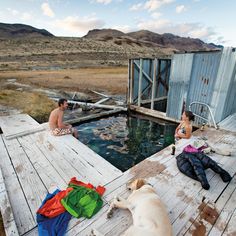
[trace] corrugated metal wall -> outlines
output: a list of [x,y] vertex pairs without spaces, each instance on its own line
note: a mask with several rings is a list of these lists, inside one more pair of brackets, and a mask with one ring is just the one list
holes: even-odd
[[187,98],[187,92],[189,88],[189,79],[191,75],[192,66],[193,60],[193,54],[175,54],[173,57],[171,67],[169,86],[169,89],[167,103],[167,112],[166,112],[169,117],[171,117],[179,119],[181,116],[183,108],[185,105]]
[[222,55],[217,76],[216,83],[213,93],[212,100],[210,104],[210,105],[213,109],[213,112],[216,122],[220,122],[221,121],[228,116],[236,112],[236,102],[235,98],[236,96],[236,83],[235,79],[236,73],[236,54],[235,49],[231,48],[225,48],[222,53]]
[[[166,78],[167,86],[160,86],[156,85],[156,89],[155,98],[166,96],[168,91],[166,115],[169,117],[176,119],[181,119],[181,115],[184,109],[189,109],[189,105],[193,102],[198,102],[207,104],[211,108],[216,124],[236,111],[236,52],[234,48],[225,48],[221,51],[209,52],[200,52],[180,54],[174,54],[171,60],[171,64],[170,76],[165,74],[165,69],[170,67],[167,66],[170,61],[166,60],[159,61],[160,59],[157,60],[156,74]],[[134,68],[132,80],[134,84],[132,97],[135,104],[137,101],[139,88],[140,70],[140,64],[142,64],[142,69],[144,73],[142,76],[142,92],[143,90],[142,100],[147,99],[151,99],[151,89],[152,83],[145,77],[145,73],[153,81],[153,71],[154,59],[136,59],[130,61]],[[209,111],[202,105],[193,105],[192,108],[193,112],[206,118],[210,119]],[[197,118],[195,123],[202,123],[203,119]]]
[[[211,107],[216,122],[220,122],[226,117],[236,111],[235,103],[236,89],[235,73],[236,69],[236,57],[235,50],[231,48],[226,48],[222,51],[218,52],[202,52],[182,54],[176,54],[173,56],[171,69],[170,82],[169,81],[170,86],[167,104],[167,116],[177,119],[181,119],[181,114],[184,106],[188,109],[189,104],[192,102],[201,102],[205,103]],[[191,107],[195,113],[209,119],[209,112],[203,105],[195,105]],[[197,123],[201,123],[203,119],[197,119]]]

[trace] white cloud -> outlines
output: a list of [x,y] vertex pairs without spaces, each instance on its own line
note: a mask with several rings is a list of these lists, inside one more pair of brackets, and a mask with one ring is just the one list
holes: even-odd
[[127,33],[135,30],[128,25],[124,25],[122,26],[113,26],[110,28],[115,29],[121,31],[125,33]]
[[80,36],[86,34],[89,30],[97,28],[102,28],[105,24],[103,21],[98,19],[94,17],[86,17],[82,18],[70,16],[69,16],[62,20],[57,20],[52,24],[56,27],[61,28],[67,31],[75,33],[76,30],[78,36]]
[[137,25],[139,29],[146,29],[152,31],[157,32],[162,29],[169,25],[171,23],[167,20],[161,19],[163,20],[156,20],[142,21],[137,24],[139,25]]
[[16,9],[7,8],[7,9],[11,15],[15,16],[19,14],[19,11],[15,10]]
[[43,14],[52,18],[55,16],[54,12],[53,12],[48,3],[42,3],[41,8],[43,12]]
[[30,13],[26,12],[24,12],[21,17],[22,20],[28,20],[32,19],[32,15]]
[[113,1],[111,0],[94,0],[98,3],[101,3],[106,5],[107,4],[111,3]]
[[165,19],[161,19],[157,20],[153,20],[145,21],[144,20],[137,22],[137,26],[139,30],[144,29],[145,29],[161,34],[166,33],[170,33],[184,37],[200,38],[202,40],[206,42],[223,42],[223,38],[219,38],[218,34],[213,28],[204,26],[200,23],[180,23],[176,24]]
[[162,14],[158,12],[155,12],[151,14],[151,16],[153,19],[157,19],[161,17]]
[[137,11],[142,9],[143,7],[143,3],[139,3],[132,5],[129,10],[133,11]]
[[184,5],[180,5],[176,7],[176,11],[178,14],[183,12],[187,10],[187,9]]
[[149,11],[153,11],[159,8],[164,5],[172,3],[175,0],[149,0],[145,2],[144,8],[147,9]]

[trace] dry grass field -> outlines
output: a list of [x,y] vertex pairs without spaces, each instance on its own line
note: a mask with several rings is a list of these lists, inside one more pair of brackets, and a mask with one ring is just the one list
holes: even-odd
[[87,92],[91,90],[103,91],[110,94],[125,94],[127,85],[128,77],[128,67],[121,67],[99,68],[93,68],[69,69],[66,70],[44,71],[6,71],[0,73],[0,86],[3,88],[9,88],[9,83],[6,83],[11,79],[16,79],[16,82],[26,84],[31,86],[36,87],[51,89],[65,90],[74,91]]
[[82,92],[88,94],[93,90],[111,95],[125,95],[127,89],[128,71],[128,67],[112,67],[108,68],[86,68],[66,70],[46,71],[5,71],[0,73],[0,105],[17,109],[30,115],[39,122],[47,122],[51,110],[57,105],[45,95],[33,91],[33,89],[44,89],[48,91],[53,90],[53,91],[57,90],[62,94],[65,92]]

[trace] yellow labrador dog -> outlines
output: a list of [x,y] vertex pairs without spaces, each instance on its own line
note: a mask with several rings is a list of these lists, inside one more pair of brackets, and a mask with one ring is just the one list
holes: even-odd
[[142,179],[135,179],[128,187],[132,192],[127,200],[117,197],[114,200],[111,204],[106,217],[110,218],[112,215],[115,208],[127,209],[131,212],[133,219],[133,224],[124,232],[123,236],[172,236],[172,229],[170,221],[166,210],[164,205],[158,196],[155,190],[152,186],[148,184]]

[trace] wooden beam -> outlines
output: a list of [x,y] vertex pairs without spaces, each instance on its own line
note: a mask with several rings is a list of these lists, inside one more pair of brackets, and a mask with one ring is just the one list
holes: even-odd
[[[151,84],[152,82],[152,81],[150,77],[149,77],[145,71],[142,71],[142,73]],[[141,64],[140,67],[134,60],[134,64],[140,69],[141,68]],[[140,60],[143,60],[141,57]]]
[[96,105],[97,105],[105,102],[111,99],[109,98],[111,97],[106,97],[102,99],[95,103],[93,104]]
[[133,99],[132,100],[133,90],[133,82],[132,84],[133,78],[133,74],[134,76],[133,69],[133,61],[134,60],[130,59],[128,65],[128,85],[127,100],[128,104],[131,104]]
[[89,91],[92,91],[94,93],[106,98],[110,98],[112,97],[105,94],[92,90]]
[[138,105],[140,108],[141,102],[142,88],[142,84],[143,70],[142,71],[143,60],[144,59],[140,58],[140,65],[139,70],[140,68],[139,75],[139,79],[138,94]]
[[86,121],[93,119],[95,119],[110,115],[111,115],[122,112],[124,110],[119,109],[115,109],[113,110],[112,110],[101,112],[87,116],[83,117],[79,117],[74,119],[68,120],[65,122],[72,124],[78,123]]
[[162,97],[152,99],[154,100],[150,99],[146,100],[142,100],[141,104],[147,104],[153,102],[151,101],[156,102],[161,101],[166,99],[169,97],[165,96],[164,96]]
[[[95,107],[107,109],[119,109],[123,111],[127,111],[127,108],[119,106],[111,105],[105,105],[101,104],[89,103],[76,101],[70,100],[68,100],[68,103],[74,104],[85,105],[89,107]],[[56,98],[53,98],[53,100],[57,101],[60,99]]]
[[181,121],[173,118],[171,118],[166,116],[166,113],[154,110],[153,110],[146,108],[136,106],[132,105],[130,105],[129,108],[130,110],[141,113],[141,114],[145,114],[145,115],[158,118],[169,121],[173,122],[178,123]]
[[156,70],[157,64],[157,60],[155,57],[153,65],[153,72],[152,79],[153,77],[152,91],[151,104],[151,108],[153,111],[154,107],[154,100],[156,93]]

